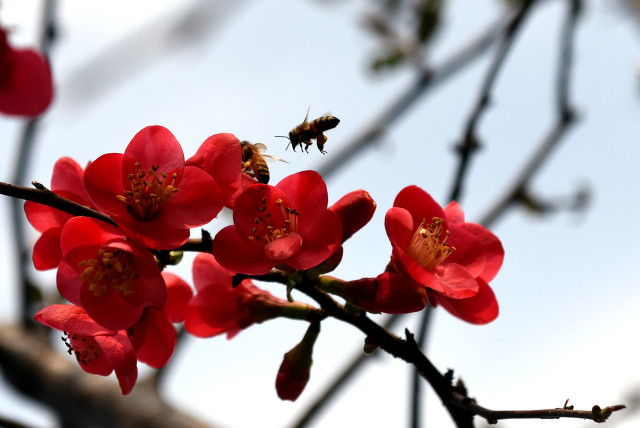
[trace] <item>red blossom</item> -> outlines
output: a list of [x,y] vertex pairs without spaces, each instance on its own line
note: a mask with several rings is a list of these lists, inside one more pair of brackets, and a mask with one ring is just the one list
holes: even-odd
[[142,316],[127,332],[136,351],[137,359],[156,369],[165,366],[175,351],[177,340],[177,333],[172,323],[183,322],[187,304],[193,293],[191,288],[184,280],[173,274],[164,271],[162,275],[167,286],[167,300],[161,309],[154,307],[145,308]]
[[222,229],[215,237],[213,243],[213,253],[220,264],[233,271],[248,274],[265,274],[276,266],[285,264],[294,269],[303,270],[311,268],[321,263],[332,255],[341,246],[342,228],[339,216],[334,212],[327,209],[328,196],[326,186],[320,175],[313,171],[303,171],[287,177],[274,187],[266,184],[255,184],[247,188],[237,197],[233,214],[234,225]]
[[123,394],[128,394],[134,386],[137,379],[137,362],[134,348],[125,332],[106,329],[90,318],[83,308],[73,305],[52,305],[42,310],[35,316],[35,320],[45,325],[64,332],[63,339],[67,345],[69,353],[75,355],[82,369],[89,373],[107,376],[114,370]]
[[307,310],[307,305],[292,303],[279,299],[267,292],[256,287],[250,279],[243,280],[237,287],[232,287],[232,279],[234,272],[228,270],[221,266],[211,254],[201,252],[196,258],[193,265],[193,276],[197,294],[189,301],[185,318],[185,329],[194,336],[203,337],[209,337],[226,333],[229,340],[242,330],[254,324],[282,315],[288,311]]
[[396,198],[394,205],[387,213],[385,221],[386,230],[393,248],[392,257],[389,269],[408,275],[421,285],[452,298],[464,298],[474,296],[480,288],[477,278],[492,279],[499,270],[504,254],[501,244],[497,237],[481,226],[464,222],[462,212],[458,204],[454,202],[444,210],[423,190],[415,186],[409,186],[401,191]]
[[[31,225],[42,234],[34,246],[33,255],[33,262],[36,270],[45,270],[57,267],[62,259],[62,253],[60,247],[60,234],[65,223],[74,216],[48,206],[39,204],[28,200],[24,206],[26,216]],[[51,182],[51,189],[54,193],[80,204],[93,208],[85,192],[83,177],[84,172],[82,167],[73,159],[66,157],[61,157],[54,166]]]
[[42,114],[49,106],[53,97],[53,86],[50,67],[46,59],[39,53],[31,49],[14,49],[8,42],[7,31],[0,27],[0,112],[9,115],[32,117]]
[[133,138],[123,154],[113,153],[100,156],[85,171],[85,183],[88,195],[98,209],[109,215],[128,236],[151,249],[173,249],[185,243],[189,237],[189,229],[206,224],[216,216],[223,206],[219,187],[207,173],[194,166],[186,166],[181,146],[170,131],[160,126],[149,126],[138,132]]
[[188,159],[185,164],[197,167],[208,173],[216,182],[220,187],[225,204],[228,208],[233,208],[235,204],[235,200],[242,191],[249,186],[255,184],[256,181],[247,175],[242,173],[242,153],[240,141],[232,134],[228,133],[223,133],[210,136],[204,141],[198,149],[195,155]]
[[60,240],[63,257],[57,272],[57,283],[60,294],[69,301],[84,308],[92,319],[102,326],[114,330],[126,329],[138,321],[145,307],[152,306],[160,307],[165,303],[167,295],[166,287],[153,256],[148,250],[128,240],[125,234],[111,225],[86,217],[75,217],[67,222],[63,229]]

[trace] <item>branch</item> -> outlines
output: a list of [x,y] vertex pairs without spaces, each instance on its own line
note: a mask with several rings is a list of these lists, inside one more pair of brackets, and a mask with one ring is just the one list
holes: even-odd
[[[75,216],[82,216],[94,218],[103,221],[117,227],[115,222],[108,216],[100,212],[67,199],[56,194],[37,182],[33,182],[35,189],[25,187],[4,182],[0,182],[0,193],[18,199],[27,200],[42,204],[59,210]],[[24,217],[23,211],[20,216]]]
[[458,385],[452,386],[452,372],[443,375],[422,352],[415,342],[413,335],[406,330],[406,341],[392,334],[367,317],[363,312],[353,314],[348,312],[328,295],[320,290],[311,282],[303,282],[296,285],[296,289],[306,294],[318,302],[328,315],[352,325],[360,330],[382,349],[391,355],[413,365],[421,376],[430,384],[443,403],[458,428],[472,428],[474,415],[482,416],[490,423],[495,423],[501,419],[525,419],[540,418],[545,419],[568,418],[577,418],[588,419],[598,422],[603,422],[615,411],[623,409],[623,405],[610,406],[603,409],[595,405],[591,411],[578,411],[566,406],[560,409],[552,409],[516,411],[492,410],[480,406],[471,398],[467,396],[465,388]]

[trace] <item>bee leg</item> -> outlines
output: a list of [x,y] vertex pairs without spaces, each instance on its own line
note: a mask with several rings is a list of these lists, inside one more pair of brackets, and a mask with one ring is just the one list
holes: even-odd
[[323,150],[325,142],[327,141],[327,137],[323,134],[319,134],[316,140],[319,151],[323,154],[326,154],[326,151]]

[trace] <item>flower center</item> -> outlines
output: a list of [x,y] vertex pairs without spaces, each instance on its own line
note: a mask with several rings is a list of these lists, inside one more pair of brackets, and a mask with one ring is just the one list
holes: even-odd
[[285,207],[282,200],[278,199],[275,203],[279,206],[282,222],[274,224],[272,215],[267,206],[266,196],[256,209],[259,212],[254,221],[256,226],[252,230],[252,234],[248,238],[262,247],[280,238],[287,236],[291,233],[297,233],[298,227],[298,213],[295,208]]
[[114,291],[120,292],[126,295],[133,293],[132,286],[136,276],[134,270],[130,265],[129,260],[125,252],[120,250],[110,251],[101,248],[96,259],[90,259],[80,262],[79,266],[85,268],[80,279],[89,282],[89,289],[93,292],[95,296],[104,296],[110,286]]
[[67,352],[71,355],[75,354],[76,360],[86,366],[100,356],[95,341],[90,337],[72,334],[72,335],[65,331],[62,339],[67,348]]
[[146,170],[141,170],[141,162],[136,162],[136,173],[129,174],[130,186],[130,190],[125,191],[125,195],[117,195],[117,198],[128,205],[127,208],[128,212],[139,221],[149,221],[156,217],[164,203],[172,199],[173,194],[179,190],[174,186],[177,175],[172,174],[170,183],[165,172],[158,173],[159,166],[155,165],[151,168]]
[[456,248],[449,245],[446,241],[450,233],[449,231],[443,229],[444,219],[437,217],[433,217],[430,224],[427,225],[426,219],[423,219],[421,224],[415,232],[408,249],[408,254],[427,270],[431,270],[442,263]]

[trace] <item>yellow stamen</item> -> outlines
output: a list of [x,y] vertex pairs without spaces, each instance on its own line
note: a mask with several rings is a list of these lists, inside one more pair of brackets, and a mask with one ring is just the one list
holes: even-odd
[[450,233],[449,231],[443,229],[444,219],[437,217],[433,217],[429,225],[426,224],[426,219],[423,219],[421,225],[417,229],[414,234],[408,249],[408,254],[427,270],[432,270],[443,262],[456,248],[449,245],[446,241]]
[[95,296],[104,296],[110,286],[114,291],[127,295],[133,293],[132,286],[136,275],[134,270],[129,264],[128,256],[125,252],[118,250],[111,252],[101,248],[96,259],[90,259],[80,262],[79,266],[85,268],[80,279],[89,282],[89,289],[93,292]]
[[126,190],[124,195],[117,195],[117,198],[128,205],[127,209],[132,216],[141,221],[147,221],[153,219],[160,211],[164,203],[172,199],[173,194],[179,190],[175,187],[176,173],[172,174],[170,183],[165,172],[158,173],[159,166],[155,165],[146,171],[141,169],[141,162],[136,162],[136,172],[133,174],[129,174],[130,186],[130,190]]
[[254,221],[256,227],[252,229],[252,234],[248,238],[262,247],[293,232],[297,233],[298,227],[298,213],[295,208],[286,207],[281,199],[276,200],[276,203],[280,209],[280,213],[283,219],[281,225],[274,225],[272,222],[273,218],[272,213],[268,211],[266,198],[262,199],[260,206],[255,207],[259,214]]

